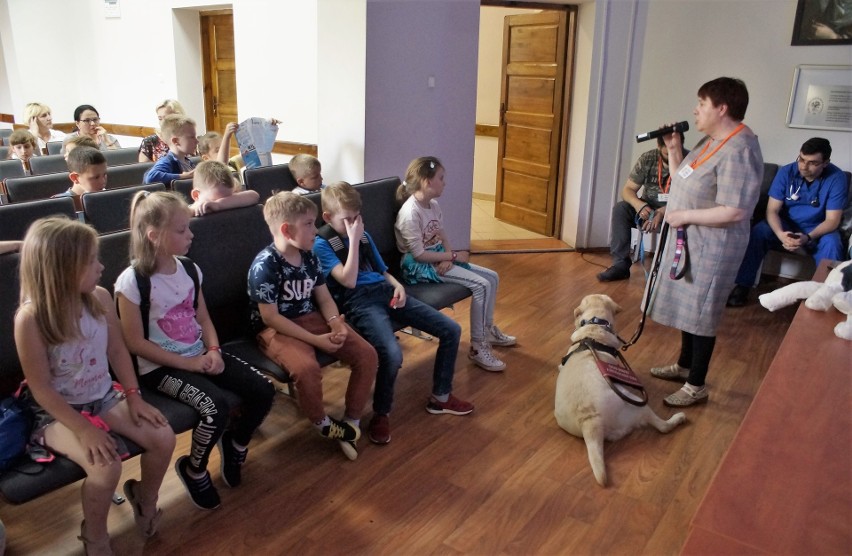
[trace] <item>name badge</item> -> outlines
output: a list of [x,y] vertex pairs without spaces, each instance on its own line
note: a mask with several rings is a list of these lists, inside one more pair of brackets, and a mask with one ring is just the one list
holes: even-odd
[[666,202],[666,204],[669,200],[669,193],[659,193],[657,197],[659,202]]
[[689,177],[693,172],[693,168],[691,166],[687,165],[681,169],[678,173],[679,176],[685,179]]

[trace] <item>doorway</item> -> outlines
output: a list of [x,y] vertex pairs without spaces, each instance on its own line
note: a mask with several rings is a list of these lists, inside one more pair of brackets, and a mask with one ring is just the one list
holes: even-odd
[[473,200],[471,239],[474,250],[498,250],[508,242],[510,250],[524,244],[534,249],[542,245],[565,249],[566,244],[554,238],[560,230],[565,152],[563,137],[567,136],[576,8],[571,6],[533,5],[519,9],[517,3],[483,0],[480,10],[480,29]]
[[202,69],[204,88],[204,104],[207,130],[223,132],[228,122],[238,122],[236,72],[233,15],[232,10],[218,10],[210,12],[203,12],[200,17],[202,52]]

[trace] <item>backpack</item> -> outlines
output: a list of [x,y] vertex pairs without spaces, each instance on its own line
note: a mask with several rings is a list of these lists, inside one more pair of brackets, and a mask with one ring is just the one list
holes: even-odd
[[[342,264],[345,265],[349,254],[349,249],[345,245],[340,235],[327,223],[317,231],[317,235],[326,240]],[[365,231],[360,240],[359,261],[359,269],[370,268],[374,270],[380,268],[374,257],[373,249]],[[339,308],[343,308],[345,301],[348,296],[348,289],[341,285],[329,274],[326,281],[332,296]]]
[[31,425],[28,413],[14,395],[0,400],[0,471],[5,471],[11,468],[15,462],[25,451],[29,438]]

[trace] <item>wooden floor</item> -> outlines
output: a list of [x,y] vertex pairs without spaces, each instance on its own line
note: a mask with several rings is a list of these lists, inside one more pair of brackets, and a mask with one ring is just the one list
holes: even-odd
[[[568,346],[574,308],[586,293],[607,293],[624,307],[617,326],[624,338],[635,329],[644,279],[639,269],[628,281],[600,285],[594,277],[609,260],[607,254],[533,253],[477,256],[475,262],[498,270],[502,280],[496,320],[504,330],[519,337],[518,347],[497,349],[509,365],[505,373],[487,373],[467,362],[468,301],[456,307],[455,316],[465,329],[456,371],[455,394],[475,401],[477,410],[468,417],[432,416],[423,409],[429,390],[434,345],[403,335],[406,360],[398,381],[391,444],[379,447],[362,439],[359,460],[350,463],[333,443],[318,437],[287,396],[281,395],[253,441],[241,488],[230,490],[220,480],[218,451],[211,458],[211,471],[224,501],[220,510],[201,512],[191,504],[173,470],[168,473],[159,500],[165,512],[158,535],[144,543],[135,531],[129,504],[111,508],[110,523],[114,548],[121,554],[678,554],[685,540],[690,521],[791,320],[795,307],[772,314],[755,304],[727,312],[709,374],[710,403],[686,410],[689,422],[667,436],[645,429],[607,447],[606,457],[611,487],[599,488],[590,471],[583,442],[558,428],[552,414],[557,365]],[[22,506],[0,505],[0,516],[7,526],[8,554],[81,554],[77,539],[81,517],[78,485],[72,485]],[[639,343],[626,356],[645,382],[654,410],[668,417],[662,398],[678,386],[648,377],[649,366],[673,362],[679,349],[679,333],[649,322]],[[326,400],[331,414],[339,414],[347,370],[333,367],[326,370]],[[122,481],[138,475],[138,458],[127,463]],[[179,437],[177,456],[187,451],[189,435]]]

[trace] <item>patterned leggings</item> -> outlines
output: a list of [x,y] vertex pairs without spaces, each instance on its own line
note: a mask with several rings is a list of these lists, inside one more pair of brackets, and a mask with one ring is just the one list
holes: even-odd
[[224,392],[231,391],[242,399],[239,418],[234,421],[233,439],[239,444],[244,446],[248,444],[254,431],[262,422],[270,410],[275,392],[274,386],[267,377],[244,361],[222,351],[225,364],[224,371],[218,375],[207,375],[164,367],[160,367],[141,376],[140,381],[146,386],[195,409],[201,418],[193,431],[189,465],[200,472],[206,469],[211,451],[225,430],[231,409]]

